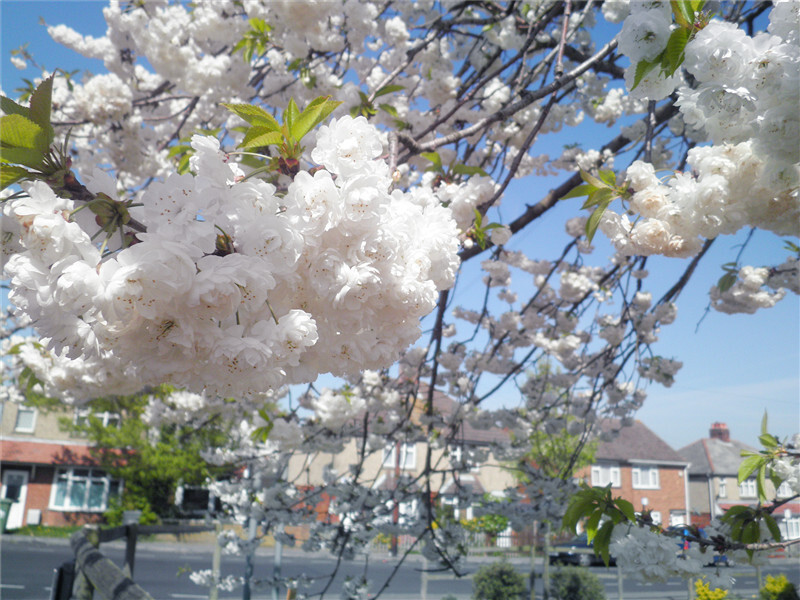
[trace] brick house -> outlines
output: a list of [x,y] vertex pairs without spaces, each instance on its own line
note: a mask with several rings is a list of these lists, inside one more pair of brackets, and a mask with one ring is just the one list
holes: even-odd
[[[59,419],[66,416],[76,420],[86,417],[87,413],[78,409],[68,409],[64,411],[42,411],[35,408],[10,402],[0,404],[1,417],[0,422],[0,497],[13,500],[6,526],[8,530],[28,525],[53,525],[80,524],[97,520],[108,507],[109,498],[120,492],[121,484],[96,467],[89,450],[89,443],[84,439],[70,435],[59,427]],[[103,419],[114,420],[113,415],[95,415]]]
[[[755,478],[750,478],[738,484],[738,472],[742,459],[741,450],[756,451],[753,447],[732,438],[726,423],[714,422],[709,431],[709,437],[700,439],[677,451],[690,463],[689,476],[692,522],[702,527],[708,524],[713,518],[721,516],[729,508],[736,505],[756,505],[758,501]],[[792,502],[782,506],[780,511],[774,515],[783,534],[787,538],[792,539],[800,537],[800,502]],[[768,497],[788,498],[792,493],[786,485],[782,486],[776,491],[768,479],[766,483]]]
[[654,521],[664,526],[686,524],[689,518],[689,494],[688,475],[689,461],[685,459],[642,423],[637,420],[629,427],[621,427],[617,421],[607,420],[600,424],[604,432],[617,432],[613,439],[600,442],[596,451],[594,464],[579,471],[577,477],[588,482],[593,486],[605,486],[611,484],[613,495],[621,497],[631,502],[637,512],[649,510]]

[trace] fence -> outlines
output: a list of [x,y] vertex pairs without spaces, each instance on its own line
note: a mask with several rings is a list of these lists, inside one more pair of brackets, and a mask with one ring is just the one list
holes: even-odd
[[[134,572],[137,536],[164,533],[172,534],[195,533],[215,530],[219,534],[220,524],[210,525],[161,525],[143,526],[132,524],[106,529],[100,529],[96,526],[88,525],[71,536],[70,543],[75,557],[74,561],[63,564],[55,571],[50,600],[92,600],[95,590],[103,600],[153,600],[151,596],[132,580]],[[122,539],[126,539],[124,564],[121,569],[99,551],[100,544]],[[216,544],[212,565],[218,574],[220,561],[220,549]],[[217,590],[212,588],[209,596],[210,600],[216,600]]]

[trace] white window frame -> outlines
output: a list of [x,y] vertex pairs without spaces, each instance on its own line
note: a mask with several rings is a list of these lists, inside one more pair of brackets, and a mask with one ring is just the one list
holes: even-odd
[[[416,444],[412,443],[401,443],[401,458],[399,468],[402,470],[414,470],[416,467]],[[392,469],[396,467],[396,444],[384,449],[383,460],[383,467]]]
[[657,525],[661,525],[662,521],[662,516],[660,511],[651,511],[650,514],[652,522]]
[[611,483],[611,488],[617,488],[621,487],[621,470],[619,464],[613,463],[594,464],[591,468],[591,484],[595,487],[604,487]]
[[[18,405],[17,413],[15,419],[15,424],[14,431],[21,433],[32,433],[35,431],[37,414],[36,408],[23,405]],[[30,427],[20,427],[19,419],[24,410],[25,413],[30,412],[32,415]]]
[[726,479],[723,477],[718,479],[718,498],[727,498],[727,484]]
[[464,446],[455,446],[450,448],[451,456],[452,454],[451,466],[458,464],[462,464],[462,457],[466,452],[466,458],[463,462],[467,465],[470,472],[476,472],[480,470],[480,465],[470,458],[468,448]]
[[[51,510],[63,512],[84,512],[97,513],[107,511],[109,503],[111,488],[115,485],[118,495],[122,490],[122,481],[114,480],[101,469],[86,467],[58,467],[55,472],[52,485],[49,506]],[[92,487],[92,483],[99,483],[103,485],[102,500],[99,506],[89,507],[89,501]],[[82,504],[78,505],[72,503],[74,485],[81,483],[85,485]],[[61,481],[66,482],[61,503],[57,504]],[[87,471],[86,475],[76,472]]]
[[632,469],[632,485],[633,489],[660,489],[660,480],[658,467],[653,465],[643,465],[641,466],[634,466]]
[[117,413],[107,411],[99,412],[93,412],[88,408],[76,408],[73,417],[73,424],[77,426],[84,424],[88,421],[89,416],[93,416],[101,421],[102,427],[107,427],[112,423],[118,427],[121,419],[119,414]]
[[749,478],[739,483],[739,498],[753,498],[757,497],[757,489],[756,480],[753,478]]
[[776,491],[777,498],[786,498],[790,497],[794,495],[787,481],[783,481]]

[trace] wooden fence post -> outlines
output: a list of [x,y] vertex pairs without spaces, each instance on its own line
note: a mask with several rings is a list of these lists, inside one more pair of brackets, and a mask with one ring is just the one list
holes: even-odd
[[221,568],[221,547],[219,541],[219,537],[222,531],[222,527],[220,521],[214,521],[214,546],[212,558],[212,585],[209,591],[209,600],[218,600],[218,585],[220,580]]
[[[93,596],[93,586],[86,576],[82,569],[78,568],[75,574],[73,593],[75,600],[92,600]],[[83,534],[90,544],[95,548],[99,548],[99,528],[95,525],[84,525],[82,530]]]
[[128,577],[132,579],[134,573],[135,557],[138,533],[138,524],[129,524],[125,526],[126,532],[126,545],[123,572]]

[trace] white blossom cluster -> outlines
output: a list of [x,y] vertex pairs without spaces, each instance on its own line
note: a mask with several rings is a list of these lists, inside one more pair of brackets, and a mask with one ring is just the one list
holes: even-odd
[[[689,172],[677,173],[663,184],[651,163],[635,161],[626,172],[634,193],[629,210],[638,217],[636,221],[607,210],[600,227],[623,254],[657,254],[684,257],[698,253],[702,239],[733,233],[747,226],[769,230],[781,235],[800,235],[800,210],[800,148],[796,142],[800,134],[800,48],[796,33],[800,20],[796,2],[778,2],[770,15],[769,31],[750,37],[733,23],[712,21],[692,38],[687,45],[684,66],[696,81],[695,87],[681,86],[678,93],[682,121],[696,131],[702,131],[715,145],[692,148],[688,154]],[[668,2],[642,12],[647,3],[637,4],[626,21],[619,45],[634,63],[664,49],[663,30],[669,33],[670,9]],[[655,68],[650,75],[663,89],[650,97],[663,98],[677,86],[676,76],[665,80]],[[624,36],[626,27],[631,29],[631,36]]]
[[[133,368],[139,385],[167,382],[194,390],[241,397],[291,382],[310,381],[322,372],[347,373],[390,365],[399,352],[419,337],[419,319],[434,307],[440,290],[451,286],[458,265],[456,227],[446,207],[390,189],[391,182],[386,164],[377,158],[382,146],[377,131],[362,118],[343,117],[320,129],[313,157],[326,168],[312,175],[301,171],[290,184],[285,196],[277,195],[275,187],[259,179],[245,180],[243,171],[220,151],[216,138],[193,137],[195,175],[173,175],[150,187],[130,213],[148,228],[134,243],[105,257],[93,242],[91,226],[70,218],[76,203],[59,198],[42,182],[26,186],[29,196],[7,203],[3,213],[16,236],[15,251],[4,268],[12,283],[11,302],[32,317],[38,330],[57,354],[114,362],[117,370]],[[95,191],[114,195],[112,180],[97,178]]]

